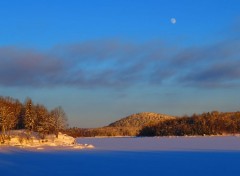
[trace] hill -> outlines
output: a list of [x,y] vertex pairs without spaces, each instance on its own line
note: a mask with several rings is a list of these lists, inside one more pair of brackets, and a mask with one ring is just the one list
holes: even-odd
[[185,116],[177,118],[172,120],[164,121],[160,123],[147,126],[143,127],[139,134],[137,135],[142,136],[186,136],[213,135],[240,134],[240,112],[225,112],[211,111],[213,112],[209,112],[200,114],[194,114],[191,116]]
[[133,114],[110,124],[107,126],[99,128],[91,128],[87,129],[75,128],[71,128],[64,131],[67,134],[74,137],[86,137],[105,136],[136,136],[138,135],[140,130],[146,126],[151,125],[158,124],[158,123],[166,120],[175,119],[175,117],[168,115],[149,112],[143,112],[141,113]]
[[164,114],[155,113],[149,112],[141,112],[143,113],[139,113],[133,114],[131,115],[121,119],[108,125],[108,127],[135,127],[140,128],[150,124],[154,124],[163,121],[172,119],[176,119],[174,118],[176,117]]

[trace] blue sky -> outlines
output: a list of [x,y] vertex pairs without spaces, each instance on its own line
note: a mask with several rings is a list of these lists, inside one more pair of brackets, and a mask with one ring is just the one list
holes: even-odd
[[[148,111],[176,115],[199,113],[215,110],[224,111],[239,111],[240,99],[239,89],[240,84],[240,0],[203,0],[199,1],[183,0],[133,0],[129,1],[97,0],[82,1],[68,0],[47,0],[38,1],[22,0],[0,1],[0,92],[2,96],[9,96],[23,100],[27,97],[31,97],[35,103],[45,104],[49,109],[61,105],[68,115],[71,126],[86,127],[104,126],[120,118],[133,113]],[[171,18],[176,18],[176,24],[171,23]]]

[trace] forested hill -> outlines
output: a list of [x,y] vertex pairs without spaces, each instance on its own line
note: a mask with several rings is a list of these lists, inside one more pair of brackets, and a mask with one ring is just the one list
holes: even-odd
[[82,137],[107,136],[134,136],[138,135],[140,130],[144,127],[150,125],[157,124],[164,121],[168,120],[175,119],[175,117],[167,115],[149,112],[144,112],[140,113],[134,114],[121,119],[107,126],[100,128],[83,129],[79,128],[72,128],[65,131],[65,133],[74,137]]
[[240,134],[240,112],[223,112],[214,111],[200,114],[194,114],[191,116],[186,116],[175,118],[176,117],[161,114],[151,113],[142,113],[134,114],[124,118],[112,123],[108,126],[100,128],[87,129],[73,128],[67,130],[66,133],[75,137],[92,136],[184,136],[209,135]]
[[157,124],[153,124],[148,126],[146,126],[140,131],[139,136],[183,136],[188,135],[186,136],[205,135],[214,135],[235,134],[239,134],[240,132],[240,112],[223,112],[213,111],[211,112],[199,114],[194,114],[191,116],[180,117],[175,119],[161,122]]
[[151,124],[155,124],[162,121],[173,119],[175,119],[175,117],[173,116],[163,114],[148,112],[143,112],[141,113],[133,114],[129,116],[128,116],[110,124],[109,127],[142,127]]

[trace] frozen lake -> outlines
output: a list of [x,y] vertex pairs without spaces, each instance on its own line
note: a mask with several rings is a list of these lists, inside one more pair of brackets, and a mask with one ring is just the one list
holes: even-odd
[[196,176],[201,175],[208,176],[227,176],[239,175],[240,171],[239,162],[240,164],[240,138],[236,137],[219,137],[207,138],[202,138],[81,138],[77,141],[83,143],[90,143],[96,146],[96,149],[90,150],[55,151],[30,151],[11,149],[7,152],[0,152],[0,171],[1,175],[15,176],[16,175],[30,176],[32,175],[37,176],[50,175],[69,176],[73,175],[86,176],[103,176],[144,175],[171,175]]
[[109,138],[77,138],[78,143],[87,144],[93,144],[96,148],[96,150],[102,150],[125,151],[229,151],[240,150],[240,137],[232,136],[214,136],[210,137],[131,137]]

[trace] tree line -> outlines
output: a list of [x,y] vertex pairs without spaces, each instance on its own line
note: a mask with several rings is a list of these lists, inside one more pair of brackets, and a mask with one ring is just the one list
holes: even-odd
[[213,111],[209,112],[200,114],[194,114],[190,116],[185,116],[169,119],[168,118],[162,121],[158,122],[150,123],[142,127],[130,127],[132,126],[124,127],[114,127],[110,126],[99,128],[77,128],[77,127],[65,129],[64,133],[74,137],[84,137],[107,136],[189,136],[202,135],[200,136],[209,135],[213,135],[236,134],[240,134],[240,112],[223,112]]
[[168,120],[155,124],[147,126],[141,129],[138,135],[139,136],[182,136],[189,135],[187,136],[202,135],[214,135],[233,134],[240,133],[240,112],[230,112],[226,113],[215,111],[206,113],[198,114],[194,114],[191,116],[187,116],[176,118],[177,119]]
[[1,95],[0,100],[0,142],[3,143],[6,139],[10,138],[10,130],[21,129],[25,129],[30,134],[33,132],[38,132],[41,138],[45,138],[46,134],[55,134],[57,138],[59,131],[67,127],[67,117],[64,111],[60,106],[53,109],[49,111],[44,105],[38,104],[34,104],[30,98],[27,98],[23,104],[19,100],[8,97],[2,97]]
[[63,131],[66,134],[71,136],[75,138],[78,137],[88,137],[105,136],[136,136],[139,132],[140,128],[138,127],[112,127],[106,126],[108,127],[94,128],[76,128],[78,127],[69,128]]

